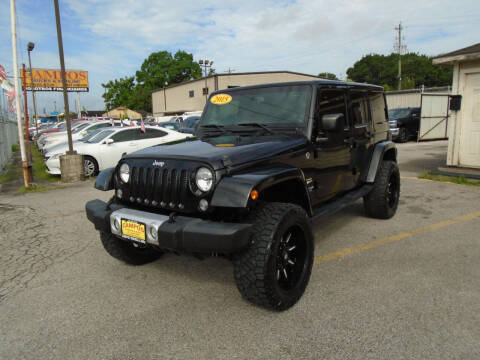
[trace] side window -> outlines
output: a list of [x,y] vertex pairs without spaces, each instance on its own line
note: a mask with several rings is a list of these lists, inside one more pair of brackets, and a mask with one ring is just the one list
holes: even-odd
[[385,121],[386,120],[385,115],[386,111],[385,110],[386,106],[385,105],[385,101],[383,93],[369,93],[370,106],[373,123],[380,123]]
[[146,139],[163,137],[163,136],[167,135],[167,133],[163,131],[149,128],[146,128],[146,132],[144,134],[142,131],[138,130],[139,132],[140,133],[136,134],[136,140],[141,140]]
[[[315,113],[315,119],[316,125],[315,125],[318,130],[322,130],[321,120],[323,115],[340,113],[344,115],[345,121],[347,121],[346,112],[346,101],[345,94],[343,90],[320,90],[317,99]],[[349,126],[346,122],[344,126]]]
[[111,138],[115,141],[113,142],[119,142],[130,141],[135,140],[135,135],[136,131],[140,131],[136,129],[130,129],[128,130],[120,131],[112,136]]
[[354,126],[358,126],[367,124],[369,120],[368,107],[367,97],[365,92],[357,91],[350,91],[349,113],[349,117]]

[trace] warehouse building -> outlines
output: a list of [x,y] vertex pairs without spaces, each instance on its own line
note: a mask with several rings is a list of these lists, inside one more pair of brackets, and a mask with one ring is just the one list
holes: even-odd
[[183,83],[170,86],[166,88],[156,90],[152,94],[152,104],[153,116],[161,116],[179,114],[186,112],[203,110],[208,97],[211,92],[234,87],[260,84],[319,79],[317,76],[287,71],[273,71],[269,72],[229,73],[221,74],[217,74]]

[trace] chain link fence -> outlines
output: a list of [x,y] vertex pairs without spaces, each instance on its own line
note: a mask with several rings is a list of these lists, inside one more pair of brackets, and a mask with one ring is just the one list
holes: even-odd
[[4,168],[8,163],[11,157],[12,153],[12,145],[18,143],[18,136],[17,123],[15,118],[12,113],[7,112],[7,108],[8,104],[7,103],[5,94],[3,89],[1,89],[0,94],[0,172],[2,172]]

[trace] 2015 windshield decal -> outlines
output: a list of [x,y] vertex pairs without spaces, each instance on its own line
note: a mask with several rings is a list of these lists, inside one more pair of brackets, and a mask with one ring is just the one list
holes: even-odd
[[214,95],[210,100],[211,103],[217,105],[222,105],[230,103],[232,100],[232,96],[228,94],[216,94],[218,95]]

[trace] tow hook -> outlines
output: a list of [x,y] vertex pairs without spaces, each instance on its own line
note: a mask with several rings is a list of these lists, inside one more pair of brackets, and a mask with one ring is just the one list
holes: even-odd
[[172,212],[171,214],[170,212],[168,223],[175,223],[175,218],[178,214],[176,212]]

